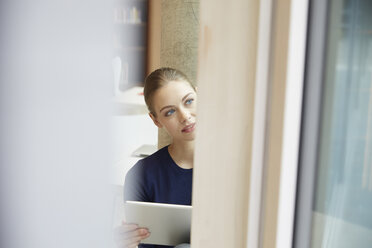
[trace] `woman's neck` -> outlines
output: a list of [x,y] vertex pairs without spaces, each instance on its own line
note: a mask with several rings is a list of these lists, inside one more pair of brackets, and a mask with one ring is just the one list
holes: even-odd
[[180,168],[189,169],[193,168],[194,152],[194,141],[190,141],[186,142],[174,142],[169,146],[168,150],[172,158]]

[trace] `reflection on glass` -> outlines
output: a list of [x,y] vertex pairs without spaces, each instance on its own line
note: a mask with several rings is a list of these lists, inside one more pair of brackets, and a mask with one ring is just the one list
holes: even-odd
[[312,231],[312,247],[335,247],[339,248],[348,247],[368,248],[372,247],[372,86],[372,0],[331,0],[328,27],[328,42],[327,46],[325,82],[323,100],[323,110],[320,135],[317,179]]

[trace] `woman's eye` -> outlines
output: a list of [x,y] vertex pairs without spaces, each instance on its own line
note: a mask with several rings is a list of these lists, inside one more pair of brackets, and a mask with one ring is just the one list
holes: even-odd
[[172,110],[167,111],[165,114],[165,116],[169,116],[173,114],[173,113],[176,111],[172,109]]
[[188,99],[185,103],[187,104],[185,105],[190,105],[194,100],[195,99]]

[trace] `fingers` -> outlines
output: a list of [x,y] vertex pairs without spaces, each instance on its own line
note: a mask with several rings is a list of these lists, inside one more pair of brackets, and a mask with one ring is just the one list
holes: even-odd
[[140,240],[148,237],[150,233],[147,229],[141,228],[135,230],[124,234],[118,235],[116,240],[120,241],[125,240],[127,240],[127,244],[128,243],[136,242],[138,240]]
[[136,233],[138,233],[138,235],[143,235],[147,233],[149,229],[140,227],[138,225],[134,224],[124,224],[126,225],[119,226],[114,229],[114,235],[119,235],[119,236],[123,235],[127,235],[128,237],[135,236],[136,236]]
[[137,224],[132,224],[122,223],[124,224],[114,229],[114,237],[116,244],[117,242],[118,247],[124,248],[128,248],[135,247],[140,243],[140,241],[150,236],[150,233],[147,228],[139,228]]
[[138,246],[141,241],[142,240],[150,236],[150,234],[151,233],[147,232],[148,233],[143,236],[139,237],[134,237],[129,241],[133,241],[129,243],[128,244],[127,246],[131,248],[134,247]]
[[124,239],[129,239],[135,237],[144,237],[149,233],[148,229],[144,228],[140,228],[124,233],[118,233],[114,236],[117,237],[118,240]]
[[150,235],[149,231],[146,235],[142,236],[137,236],[127,239],[125,239],[117,241],[118,246],[122,248],[130,248],[138,246],[141,241],[142,240],[150,236]]

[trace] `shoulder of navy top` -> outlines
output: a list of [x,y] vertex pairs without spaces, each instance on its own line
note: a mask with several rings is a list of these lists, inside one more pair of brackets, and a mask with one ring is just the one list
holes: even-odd
[[164,169],[161,167],[169,166],[169,163],[167,162],[169,154],[168,153],[168,146],[167,146],[160,149],[147,157],[140,160],[129,170],[125,178],[124,193],[124,200],[150,201],[151,197],[149,194],[148,185],[150,181],[154,179],[152,175],[155,175],[158,171]]
[[169,166],[169,157],[168,148],[167,146],[162,148],[154,153],[138,161],[129,171],[129,175],[132,173],[136,174],[141,173],[151,174],[156,171],[157,171],[163,167],[165,167]]
[[155,165],[156,166],[165,166],[167,163],[168,157],[170,156],[168,150],[168,146],[165,146],[152,154],[138,161],[138,164],[142,164],[141,165],[146,167],[146,169],[156,169]]
[[155,202],[189,205],[191,204],[192,184],[192,169],[184,169],[175,164],[168,151],[168,147],[164,147],[153,154],[137,162],[129,171],[126,176],[124,190],[124,200]]

